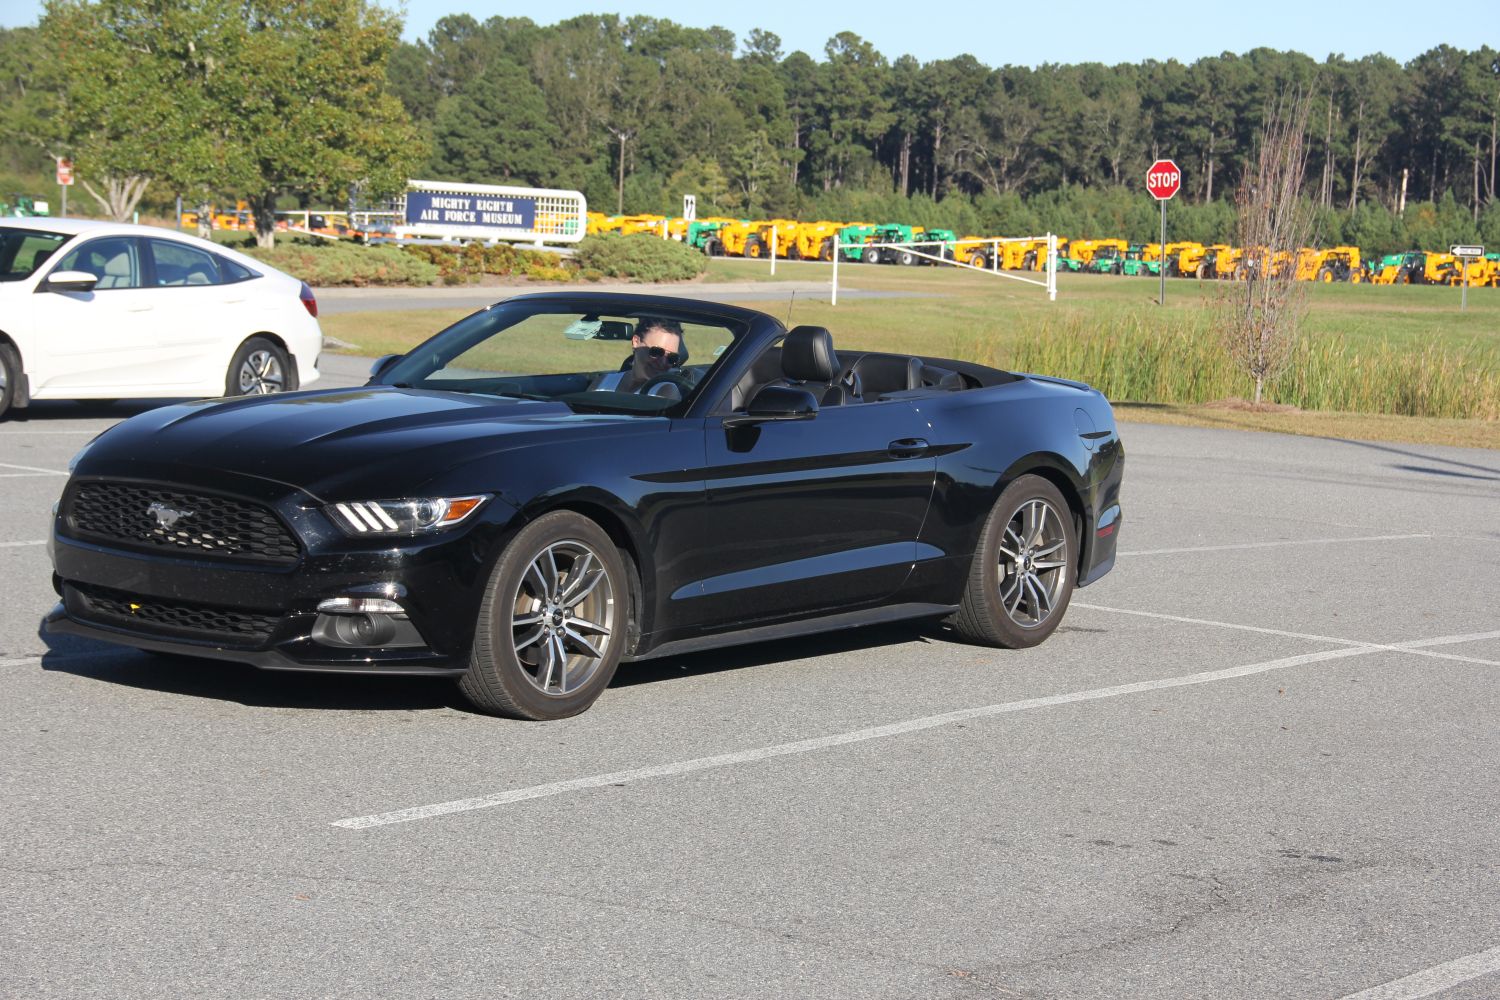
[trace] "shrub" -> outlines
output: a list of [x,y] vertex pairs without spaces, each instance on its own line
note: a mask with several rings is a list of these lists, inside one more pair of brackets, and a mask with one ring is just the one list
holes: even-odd
[[269,265],[301,279],[314,286],[430,285],[440,274],[437,266],[394,247],[381,246],[373,247],[346,243],[324,242],[311,243],[298,240],[280,240],[274,249],[248,248],[246,252]]
[[644,282],[678,281],[691,279],[705,273],[708,259],[700,252],[682,243],[645,235],[624,235],[616,233],[604,233],[588,237],[579,243],[574,260],[583,272],[596,271],[606,277]]
[[519,276],[548,281],[567,280],[572,277],[569,262],[556,253],[518,248],[508,244],[484,245],[476,241],[461,245],[412,245],[401,248],[407,253],[435,265],[445,284],[455,285],[475,281],[482,275]]

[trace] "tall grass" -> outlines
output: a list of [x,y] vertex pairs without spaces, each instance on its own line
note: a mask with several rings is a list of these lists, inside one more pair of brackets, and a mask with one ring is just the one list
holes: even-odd
[[[1191,313],[1124,309],[1108,313],[1042,318],[1034,328],[1004,337],[972,337],[955,347],[972,359],[1013,370],[1051,374],[1085,381],[1117,401],[1190,404],[1250,396],[1254,381],[1233,367],[1221,345],[1213,310]],[[1266,401],[1312,410],[1433,417],[1500,420],[1500,352],[1475,345],[1457,347],[1430,343],[1419,349],[1397,347],[1384,340],[1352,346],[1343,336],[1335,335],[1302,336],[1295,345],[1289,367],[1266,388]]]

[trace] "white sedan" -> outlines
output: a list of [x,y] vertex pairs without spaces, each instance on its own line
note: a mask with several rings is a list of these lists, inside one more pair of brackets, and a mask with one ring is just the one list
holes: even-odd
[[315,381],[322,338],[314,295],[305,283],[233,250],[171,230],[77,219],[21,218],[0,220],[0,416],[33,400],[182,397],[259,394],[295,389]]

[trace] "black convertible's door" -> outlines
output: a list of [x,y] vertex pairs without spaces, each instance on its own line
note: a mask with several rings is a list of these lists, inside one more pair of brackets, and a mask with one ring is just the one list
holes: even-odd
[[893,593],[908,576],[933,487],[935,464],[924,435],[926,422],[906,400],[826,407],[810,419],[725,428],[720,417],[709,417],[705,429],[705,503],[701,549],[694,562],[696,580],[669,597],[670,616],[681,625],[707,627],[737,626],[825,610],[873,604]]

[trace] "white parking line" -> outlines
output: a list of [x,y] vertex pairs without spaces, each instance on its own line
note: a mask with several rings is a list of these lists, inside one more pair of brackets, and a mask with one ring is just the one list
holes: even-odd
[[[618,785],[804,753],[940,727],[972,719],[1233,679],[1318,662],[1402,649],[1372,644],[1358,644],[1229,668],[959,710],[885,725],[754,749],[533,786],[474,797],[337,820],[330,825],[346,829],[359,830],[511,804],[593,788]],[[1471,640],[1472,636],[1447,636],[1418,641],[1411,646],[1436,645]],[[1500,636],[1498,631],[1482,637]]]
[[1366,990],[1339,998],[1339,1000],[1419,1000],[1480,977],[1500,972],[1500,946],[1486,951],[1463,957]]
[[[23,465],[0,462],[0,468],[14,469],[29,473],[49,475],[68,476],[68,472]],[[15,478],[18,476],[10,475],[5,475],[0,477],[7,478]]]
[[1331,544],[1336,543],[1409,540],[1435,537],[1429,533],[1411,534],[1286,540],[1206,546],[1124,551],[1119,552],[1119,556],[1128,556],[1132,557],[1158,555],[1256,549],[1289,546]]
[[44,546],[46,543],[45,539],[35,541],[0,542],[0,548],[16,548],[21,547]]
[[1500,636],[1500,632],[1471,633],[1447,637],[1442,640],[1419,640],[1412,642],[1385,644],[1247,625],[1243,624],[1146,611],[1072,602],[1070,607],[1116,614],[1207,626],[1364,648],[1402,652],[1434,658],[1496,666],[1500,666],[1500,661],[1436,652],[1422,647],[1481,641]]

